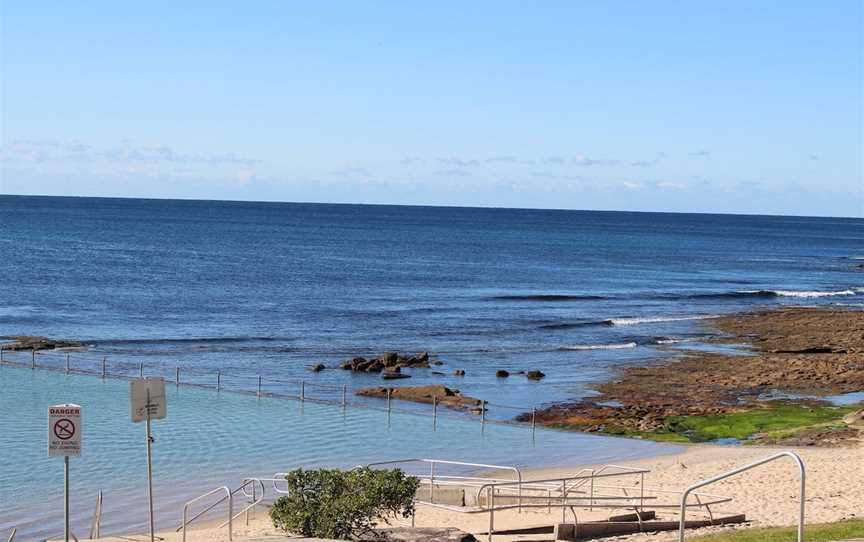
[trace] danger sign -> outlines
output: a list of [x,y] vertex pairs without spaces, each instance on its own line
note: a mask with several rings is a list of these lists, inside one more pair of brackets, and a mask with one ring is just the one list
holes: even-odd
[[82,421],[81,406],[72,404],[48,406],[48,457],[63,456],[80,456],[81,452]]

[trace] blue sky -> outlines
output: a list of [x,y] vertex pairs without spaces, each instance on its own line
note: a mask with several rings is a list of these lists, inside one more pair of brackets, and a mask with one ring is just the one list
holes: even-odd
[[862,162],[862,5],[859,0],[809,1],[626,1],[502,2],[172,2],[0,3],[0,114],[0,193],[529,207],[864,216],[864,166]]

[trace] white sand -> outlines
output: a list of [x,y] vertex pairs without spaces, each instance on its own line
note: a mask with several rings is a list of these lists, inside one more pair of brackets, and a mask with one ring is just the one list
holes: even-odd
[[[807,471],[806,523],[827,522],[856,517],[864,517],[864,444],[854,448],[814,449],[794,449],[804,460]],[[747,526],[768,526],[791,525],[797,523],[797,469],[791,460],[782,459],[705,488],[706,492],[733,496],[735,501],[716,507],[718,513],[745,513],[751,522]],[[643,467],[652,470],[646,477],[646,486],[680,490],[694,483],[780,451],[774,448],[697,445],[679,454],[623,463],[629,466]],[[466,514],[422,506],[417,509],[416,526],[451,526],[475,533],[485,530],[488,524],[488,514]],[[548,515],[544,509],[519,514],[515,512],[496,513],[495,528],[560,522],[560,509]],[[242,520],[236,521],[234,540],[240,540],[247,536],[277,535],[264,510],[260,509],[247,528]],[[191,542],[228,540],[224,529],[195,529],[186,538]],[[570,468],[541,469],[530,471],[527,477],[535,479],[556,477],[577,472],[583,465]],[[160,535],[165,541],[180,541],[179,534],[173,532]],[[580,520],[596,518],[597,514],[577,509]],[[667,535],[637,535],[643,539],[658,539],[671,538]],[[677,511],[668,511],[657,515],[668,518],[677,517]],[[141,536],[105,540],[145,540]],[[495,537],[500,541],[512,537]]]

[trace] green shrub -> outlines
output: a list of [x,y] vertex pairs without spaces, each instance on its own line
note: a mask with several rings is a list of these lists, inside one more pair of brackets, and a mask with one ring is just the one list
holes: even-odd
[[270,514],[276,528],[291,533],[308,537],[347,539],[367,537],[372,534],[376,520],[386,520],[387,515],[400,515],[406,518],[414,513],[414,497],[420,482],[398,469],[390,470],[375,470],[365,467],[347,471],[325,469],[309,470],[297,469],[286,475],[289,494],[276,500]]

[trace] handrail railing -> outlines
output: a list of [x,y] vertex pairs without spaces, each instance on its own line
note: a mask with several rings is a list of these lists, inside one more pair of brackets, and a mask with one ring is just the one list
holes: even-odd
[[[522,471],[517,467],[510,465],[491,465],[484,463],[470,463],[466,461],[451,461],[444,459],[428,459],[412,458],[408,459],[396,459],[388,461],[378,461],[374,463],[367,463],[366,467],[375,467],[383,465],[397,465],[405,463],[429,463],[429,502],[435,504],[435,465],[453,465],[463,467],[477,467],[510,471],[516,474],[516,480],[514,480],[518,488],[518,505],[520,512],[522,509]],[[449,482],[449,480],[458,480],[460,477],[452,476],[443,476],[439,475],[439,485],[442,478],[448,481],[444,483],[459,483],[457,482]],[[476,478],[465,476],[464,480],[472,479],[477,482]]]
[[804,542],[805,495],[806,475],[804,463],[798,454],[790,451],[784,451],[713,477],[690,486],[682,494],[680,505],[679,533],[678,538],[679,542],[684,542],[685,519],[687,499],[692,491],[733,476],[762,465],[784,457],[790,457],[798,466],[800,482],[799,495],[799,516],[797,532],[797,542]]
[[17,532],[17,528],[13,528],[8,539],[7,538],[7,542],[14,542],[15,537]]
[[[249,517],[248,512],[263,501],[265,490],[263,482],[257,478],[245,478],[240,486],[231,492],[233,494],[240,492],[245,496],[250,497],[254,500],[251,503],[228,520],[219,525],[218,528],[222,528],[229,524],[229,522],[246,513],[246,526],[249,522]],[[261,489],[261,496],[256,496],[255,488],[260,485]],[[253,489],[253,494],[249,495],[246,491],[246,488],[251,485]]]
[[181,528],[182,532],[182,542],[186,542],[186,529],[189,523],[190,523],[212,508],[217,504],[222,503],[225,499],[224,497],[191,519],[187,521],[188,510],[190,505],[205,498],[220,492],[224,491],[228,502],[228,518],[227,522],[228,530],[228,541],[233,540],[233,492],[226,486],[222,486],[184,503]]
[[91,525],[90,534],[90,539],[97,539],[101,537],[101,525],[103,502],[103,494],[101,489],[97,494],[95,510]]
[[291,493],[287,490],[281,490],[277,485],[277,481],[286,481],[285,478],[289,473],[285,472],[278,472],[274,474],[272,479],[271,479],[273,487],[275,493],[283,494],[287,494]]

